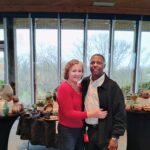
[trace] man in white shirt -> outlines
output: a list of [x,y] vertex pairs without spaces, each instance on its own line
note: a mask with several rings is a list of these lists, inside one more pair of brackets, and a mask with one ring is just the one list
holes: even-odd
[[87,111],[91,111],[97,108],[98,108],[102,109],[100,110],[107,113],[107,114],[103,119],[93,118],[88,118],[85,120],[85,124],[87,131],[89,139],[89,140],[90,141],[85,144],[85,150],[117,150],[118,146],[118,140],[119,136],[123,135],[125,131],[126,124],[125,120],[125,111],[124,98],[121,90],[117,84],[117,83],[112,80],[104,73],[105,63],[105,59],[102,55],[98,54],[96,54],[91,57],[90,62],[90,66],[91,76],[87,77],[82,80],[82,85],[83,105],[83,109]]

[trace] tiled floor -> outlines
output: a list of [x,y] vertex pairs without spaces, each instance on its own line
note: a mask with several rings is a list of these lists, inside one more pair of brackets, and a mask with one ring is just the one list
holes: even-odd
[[[11,130],[8,144],[8,150],[55,150],[57,149],[51,148],[47,148],[44,146],[37,146],[29,144],[29,149],[28,148],[28,141],[26,140],[20,140],[20,137],[16,135],[16,131],[18,123],[18,121],[17,119],[13,126]],[[119,142],[119,146],[118,150],[126,150],[126,133],[124,136],[120,137]]]

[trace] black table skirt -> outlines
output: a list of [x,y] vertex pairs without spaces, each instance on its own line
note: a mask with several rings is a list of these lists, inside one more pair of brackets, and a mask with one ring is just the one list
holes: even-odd
[[10,115],[9,115],[5,117],[1,117],[0,115],[0,150],[7,150],[8,148],[8,140],[11,128],[12,128],[13,124],[18,117],[18,115],[12,115],[14,114]]
[[150,112],[146,112],[142,111],[144,112],[127,112],[127,150],[150,150]]
[[31,144],[36,145],[43,145],[47,147],[57,147],[58,143],[57,141],[56,126],[56,121],[54,120],[55,121],[50,120],[46,120],[42,118],[36,119],[32,119],[30,116],[26,115],[22,115],[19,120],[18,128],[17,129],[17,133],[15,134],[20,135],[21,140],[30,140]]

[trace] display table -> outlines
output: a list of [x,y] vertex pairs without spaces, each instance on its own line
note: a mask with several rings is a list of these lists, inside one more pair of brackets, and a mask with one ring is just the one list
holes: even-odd
[[132,112],[127,112],[127,150],[150,150],[150,112],[147,112],[143,111],[139,112],[131,111]]
[[51,120],[42,118],[38,118],[34,119],[28,115],[22,115],[19,120],[19,122],[17,130],[17,135],[20,135],[20,138],[23,140],[28,140],[34,145],[43,145],[47,147],[57,147],[57,142],[56,125],[56,120]]
[[0,150],[7,150],[8,146],[8,142],[9,134],[13,124],[18,117],[18,115],[9,115],[5,117],[0,116]]

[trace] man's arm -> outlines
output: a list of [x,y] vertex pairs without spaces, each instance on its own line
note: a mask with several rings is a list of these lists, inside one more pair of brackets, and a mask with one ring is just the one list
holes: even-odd
[[113,126],[112,133],[112,137],[119,138],[119,136],[123,135],[125,131],[126,127],[126,115],[125,106],[124,97],[122,92],[118,85],[116,84],[113,88],[113,113],[112,111],[113,115],[113,119],[112,122],[113,120],[112,124]]
[[111,150],[117,150],[118,148],[118,142],[119,136],[123,135],[125,131],[126,127],[126,115],[125,108],[124,97],[122,92],[118,85],[116,84],[113,88],[113,114],[112,118],[113,117],[112,121],[113,121],[112,125],[113,125],[112,131],[112,135],[110,140],[109,141],[108,149]]

